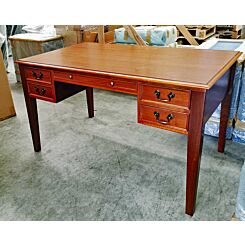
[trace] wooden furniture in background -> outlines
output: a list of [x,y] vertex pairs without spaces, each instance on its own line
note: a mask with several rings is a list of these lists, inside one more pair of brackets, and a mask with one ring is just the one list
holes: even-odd
[[104,27],[105,26],[101,25],[99,26],[98,27],[98,42],[102,44],[106,43],[105,42],[104,31]]
[[[117,28],[123,27],[122,25],[115,25],[103,26],[105,25],[86,26],[82,27],[78,25],[55,25],[56,30],[57,34],[61,35],[64,39],[64,46],[66,47],[83,42],[98,42],[103,44],[106,43],[113,43],[114,41],[114,30]],[[135,40],[138,45],[141,45],[145,46],[146,44],[144,41],[138,34],[135,30],[133,26],[129,25],[125,25],[124,28],[126,29],[131,38]]]
[[177,27],[179,31],[177,40],[178,44],[188,44],[186,43],[193,45],[198,45],[202,43],[206,40],[212,36],[214,36],[216,32],[216,25],[178,25],[175,27]]
[[232,39],[238,39],[242,38],[242,30],[244,26],[242,25],[217,25],[217,32],[216,32],[219,38]]
[[190,215],[194,214],[202,147],[204,125],[220,103],[222,103],[220,134],[218,145],[218,150],[223,153],[225,144],[225,130],[227,126],[230,97],[234,75],[235,64],[240,54],[239,52],[192,49],[179,49],[155,47],[147,47],[128,45],[113,45],[90,43],[82,43],[71,47],[23,59],[18,61],[20,67],[31,132],[35,151],[41,150],[36,99],[40,99],[52,102],[58,102],[73,94],[86,89],[89,117],[94,117],[93,88],[97,88],[119,92],[123,92],[138,95],[138,122],[147,125],[187,135],[187,165],[186,198],[186,213]]
[[89,31],[84,30],[83,33],[83,41],[86,42],[98,42],[103,44],[106,43],[114,43],[114,30],[117,28],[124,27],[132,39],[135,40],[136,44],[144,46],[146,46],[146,44],[145,42],[135,30],[133,26],[131,25],[127,25],[121,26],[117,25],[113,26],[108,26],[107,30],[109,31],[105,32],[105,26],[103,25],[99,25],[97,26],[93,26],[94,28]]
[[[44,34],[23,33],[21,34],[17,34],[9,37],[10,42],[13,56],[14,62],[19,59],[31,56],[50,51],[60,48],[64,47],[63,37],[59,35],[55,36],[48,36]],[[17,66],[15,62],[15,68],[16,80],[20,82],[21,80],[20,73],[18,65]]]
[[54,25],[54,26],[56,30],[56,34],[62,36],[64,41],[64,47],[67,47],[76,44],[80,43],[83,41],[81,27],[80,25]]

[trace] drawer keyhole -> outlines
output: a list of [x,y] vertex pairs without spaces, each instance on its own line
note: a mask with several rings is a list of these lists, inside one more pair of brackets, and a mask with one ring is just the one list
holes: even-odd
[[160,118],[160,113],[156,111],[155,110],[154,115],[155,117],[157,122],[158,122],[165,125],[168,124],[169,124],[170,121],[174,118],[173,114],[171,114],[167,115],[166,120],[162,120],[158,119]]
[[175,96],[176,95],[172,92],[171,91],[168,95],[168,99],[163,99],[161,98],[161,94],[160,90],[157,90],[154,92],[158,100],[162,101],[163,102],[170,102],[172,98],[173,99]]

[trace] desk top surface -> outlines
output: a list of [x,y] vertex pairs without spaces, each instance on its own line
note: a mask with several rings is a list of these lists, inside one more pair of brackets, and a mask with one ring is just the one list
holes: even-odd
[[206,50],[198,49],[172,48],[152,47],[112,44],[82,43],[76,45],[42,54],[22,59],[17,62],[21,64],[36,65],[49,68],[60,68],[68,70],[82,71],[94,74],[102,74],[138,80],[146,80],[159,82],[181,86],[181,85],[188,86],[192,88],[209,89],[236,61],[241,53],[234,51]]

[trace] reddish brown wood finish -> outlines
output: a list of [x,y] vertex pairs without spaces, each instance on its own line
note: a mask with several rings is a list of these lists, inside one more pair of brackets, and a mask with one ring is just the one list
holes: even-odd
[[[139,117],[138,122],[143,124],[160,128],[180,133],[185,134],[187,134],[188,128],[188,113],[182,113],[172,109],[167,108],[167,107],[163,108],[141,105],[140,103],[139,113]],[[171,114],[174,117],[170,121],[165,124],[163,124],[157,120],[166,122],[167,120],[167,116]],[[153,114],[156,113],[154,112],[159,113],[159,118],[158,118]]]
[[25,99],[28,116],[31,133],[33,142],[34,150],[38,153],[41,149],[40,137],[38,119],[38,115],[37,108],[36,99],[30,97],[28,93],[27,80],[26,82],[25,73],[25,68],[21,65],[19,65],[21,77],[22,79],[22,83]]
[[55,94],[53,88],[50,86],[45,86],[42,84],[36,82],[36,83],[31,82],[27,82],[28,88],[28,92],[30,97],[35,98],[42,99],[48,101],[55,102]]
[[212,115],[221,102],[225,97],[227,93],[227,89],[229,82],[230,71],[231,69],[227,70],[224,75],[213,85],[211,89],[207,90],[206,94],[204,118],[204,119],[205,124]]
[[205,101],[205,92],[192,92],[191,105],[191,110],[189,122],[188,142],[187,155],[187,167],[186,190],[186,214],[193,215],[195,210],[196,195],[197,191],[199,174],[199,170],[202,150],[203,136],[204,123],[203,122],[204,109]]
[[27,79],[37,82],[44,82],[52,84],[51,83],[51,72],[49,70],[39,69],[31,67],[32,68],[29,68],[25,69],[25,75],[26,79]]
[[[240,54],[239,52],[206,50],[180,49],[149,47],[141,47],[126,45],[104,45],[87,43],[76,45],[63,49],[23,59],[19,61],[22,80],[32,137],[35,151],[40,151],[41,147],[39,134],[36,98],[45,100],[54,99],[56,103],[86,88],[87,101],[89,117],[94,117],[93,88],[97,88],[133,94],[138,94],[138,121],[144,124],[188,135],[187,166],[186,199],[186,213],[190,215],[194,214],[203,138],[203,126],[222,99],[222,107],[219,146],[219,151],[223,151],[224,147],[232,80],[234,76],[234,66],[232,69],[228,91],[227,75],[231,66],[235,63]],[[168,102],[158,101],[153,93],[158,89],[160,90],[161,98],[165,98],[173,90],[176,96]],[[52,89],[45,96],[36,94],[32,89],[34,85],[43,86]],[[45,71],[40,80],[33,78],[32,69]],[[173,114],[173,119],[164,125],[156,120],[165,120],[169,114]],[[154,112],[159,112],[159,117],[154,116]],[[227,98],[223,99],[227,91]],[[26,78],[28,78],[29,90]]]
[[[189,108],[190,102],[190,91],[172,89],[164,88],[159,86],[159,87],[155,85],[150,85],[152,86],[143,83],[141,86],[140,96],[140,100],[144,102],[150,101],[151,103],[156,101],[159,106],[164,105],[164,106],[169,104],[181,106]],[[175,94],[173,98],[169,98],[170,93],[171,94]],[[157,96],[157,92],[161,93],[159,94],[161,95]],[[169,101],[164,101],[167,100]]]
[[87,88],[85,87],[72,84],[66,84],[59,82],[57,83],[55,82],[51,84],[48,84],[42,81],[34,82],[33,81],[29,79],[25,81],[27,82],[28,93],[30,97],[39,99],[44,100],[50,102],[57,103],[79,92],[80,92]]
[[220,126],[219,131],[218,148],[218,152],[224,153],[226,135],[227,125],[229,117],[230,107],[231,98],[232,92],[233,83],[235,72],[236,64],[234,64],[231,69],[229,78],[229,82],[226,95],[221,104]]
[[125,78],[137,81],[155,82],[159,84],[174,85],[195,90],[205,90],[211,88],[214,83],[230,68],[240,55],[240,52],[230,51],[194,49],[183,49],[155,47],[145,47],[130,45],[118,45],[87,43],[83,43],[72,46],[19,60],[18,63],[23,63],[35,66],[36,65],[48,68],[57,68],[74,72],[74,71],[83,72],[87,74],[115,76],[113,78]]
[[137,94],[137,82],[135,81],[128,81],[125,79],[114,79],[113,77],[105,76],[98,76],[100,77],[93,76],[83,75],[76,72],[70,72],[54,71],[54,80],[81,85],[96,88],[109,90],[117,92],[122,92],[132,94]]
[[91,88],[87,87],[86,89],[87,105],[89,118],[95,117],[94,116],[94,105],[93,92],[93,88]]

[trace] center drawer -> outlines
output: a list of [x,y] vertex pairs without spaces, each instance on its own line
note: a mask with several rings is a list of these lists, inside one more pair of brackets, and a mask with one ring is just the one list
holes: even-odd
[[108,78],[104,78],[89,76],[81,75],[77,73],[73,73],[57,71],[54,71],[54,80],[59,81],[77,84],[85,86],[103,89],[127,93],[132,94],[137,94],[137,82],[135,81],[127,81],[118,79]]

